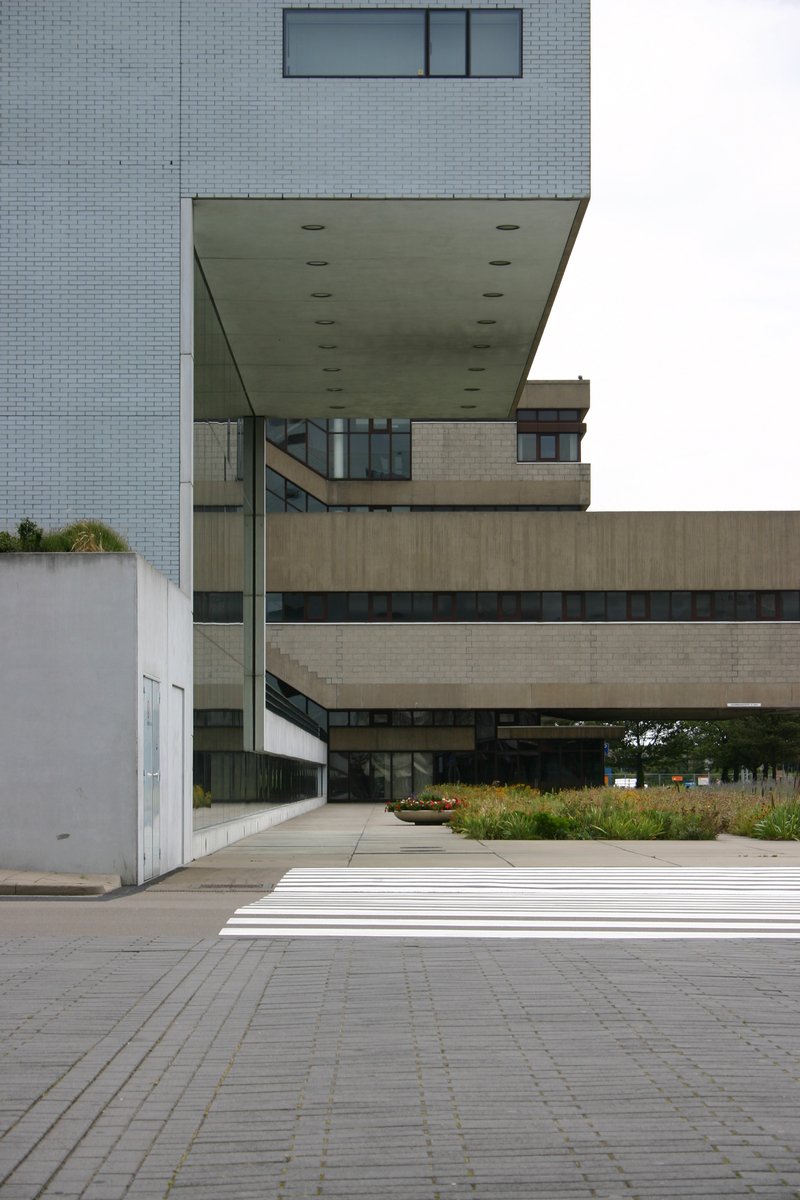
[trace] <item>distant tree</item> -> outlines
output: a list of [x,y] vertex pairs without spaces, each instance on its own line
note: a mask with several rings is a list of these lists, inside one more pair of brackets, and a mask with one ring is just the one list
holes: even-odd
[[624,729],[624,736],[609,756],[612,763],[619,766],[635,765],[636,788],[644,788],[644,773],[657,769],[666,762],[673,766],[677,756],[684,758],[690,744],[681,722],[633,720],[621,722]]
[[728,729],[727,758],[737,760],[755,776],[760,767],[765,777],[769,774],[775,780],[779,766],[789,769],[795,769],[800,757],[800,714],[788,712],[748,714],[729,723],[732,728]]
[[681,723],[683,737],[688,745],[688,760],[703,765],[707,763],[719,772],[723,782],[738,781],[743,767],[755,775],[760,769],[776,778],[778,766],[796,770],[800,754],[800,713],[781,712],[777,713],[755,713],[725,720],[689,723]]

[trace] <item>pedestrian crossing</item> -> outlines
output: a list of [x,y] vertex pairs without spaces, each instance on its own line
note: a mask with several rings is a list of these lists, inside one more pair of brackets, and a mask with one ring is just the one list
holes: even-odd
[[401,868],[380,870],[348,868],[299,868],[288,871],[271,894],[237,910],[219,933],[224,937],[255,938],[320,937],[550,939],[800,939],[800,869],[782,868],[557,868],[545,869]]

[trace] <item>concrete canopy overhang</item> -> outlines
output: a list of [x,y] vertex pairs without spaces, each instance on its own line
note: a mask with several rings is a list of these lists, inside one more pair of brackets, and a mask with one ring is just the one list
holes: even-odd
[[[195,251],[255,415],[307,417],[362,416],[446,419],[495,419],[508,417],[524,384],[587,203],[584,198],[515,200],[198,199],[194,203]],[[214,411],[214,400],[205,394],[195,416],[210,419],[232,414]]]

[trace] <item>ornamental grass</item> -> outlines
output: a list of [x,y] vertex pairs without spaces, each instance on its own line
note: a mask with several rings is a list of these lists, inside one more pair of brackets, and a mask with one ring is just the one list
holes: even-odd
[[633,790],[610,787],[543,793],[525,785],[472,785],[451,784],[426,789],[426,796],[441,796],[456,800],[450,829],[469,838],[485,840],[581,839],[634,840],[711,840],[723,832],[768,839],[800,840],[800,804],[792,803],[775,806],[759,797],[718,788],[691,789],[661,787]]

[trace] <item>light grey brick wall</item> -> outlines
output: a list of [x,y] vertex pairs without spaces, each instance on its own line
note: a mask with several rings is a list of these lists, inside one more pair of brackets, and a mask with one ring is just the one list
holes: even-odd
[[93,0],[54,0],[46,5],[10,0],[3,5],[2,180],[3,197],[1,306],[4,313],[0,397],[3,430],[0,448],[0,525],[9,525],[28,515],[46,526],[81,517],[103,518],[119,529],[148,559],[176,580],[178,564],[178,209],[179,187],[177,3],[149,0],[134,5]]
[[628,705],[724,707],[728,701],[745,700],[790,707],[800,702],[800,644],[795,623],[584,623],[386,624],[268,624],[268,647],[313,670],[338,692],[340,707],[361,707],[353,701],[353,691],[361,688],[366,707],[403,707],[402,695],[415,695],[417,707],[435,707],[430,695],[438,690],[443,707],[487,707],[524,701],[532,707],[596,704],[611,709]]
[[[272,0],[226,0],[226,4],[184,0],[182,121],[185,179],[192,194],[226,196],[386,196],[577,197],[589,195],[589,0],[530,0],[503,6],[523,8],[523,76],[518,79],[283,79],[282,14],[284,7],[347,7],[339,0],[324,0],[308,5]],[[352,7],[397,8],[396,0],[371,0]],[[456,0],[439,0],[437,7],[465,7]],[[402,7],[427,7],[412,0]],[[477,2],[470,7],[498,7]]]
[[0,400],[4,431],[0,453],[0,526],[30,516],[46,526],[79,517],[101,517],[117,527],[148,560],[177,581],[179,546],[179,208],[180,196],[576,197],[589,194],[588,0],[527,0],[523,5],[524,76],[516,80],[285,80],[282,76],[282,7],[278,0],[47,0],[3,0],[2,184],[5,206],[0,248],[3,265],[0,303],[4,314]]
[[568,481],[589,484],[591,467],[586,463],[518,463],[516,459],[516,422],[413,422],[412,429],[412,475],[415,480],[506,480],[526,482]]

